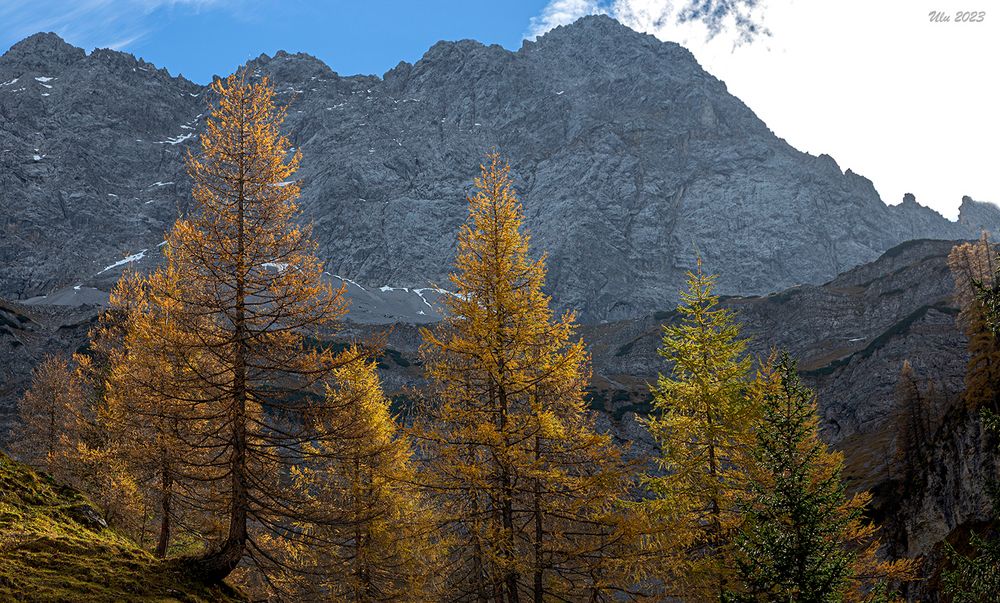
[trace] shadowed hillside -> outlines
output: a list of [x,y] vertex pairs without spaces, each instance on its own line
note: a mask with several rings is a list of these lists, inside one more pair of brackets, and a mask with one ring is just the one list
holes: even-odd
[[46,602],[78,602],[141,601],[201,603],[244,600],[228,588],[216,586],[209,588],[193,582],[181,574],[165,569],[162,564],[132,542],[109,529],[95,508],[79,492],[61,485],[0,453],[0,596],[3,601]]

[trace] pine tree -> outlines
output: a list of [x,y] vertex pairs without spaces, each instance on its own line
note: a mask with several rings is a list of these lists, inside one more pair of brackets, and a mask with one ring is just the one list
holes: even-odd
[[994,333],[987,325],[987,312],[976,293],[979,288],[989,289],[993,286],[995,269],[995,255],[985,231],[977,243],[963,243],[955,246],[949,254],[948,261],[955,283],[955,299],[961,309],[958,320],[968,338],[969,358],[966,371],[964,400],[968,409],[988,408],[1000,413],[1000,343]]
[[422,475],[435,506],[441,510],[450,539],[453,568],[448,577],[454,600],[491,601],[607,600],[621,586],[619,553],[629,532],[618,502],[628,487],[627,472],[610,437],[596,432],[585,407],[584,388],[589,378],[588,358],[582,341],[573,342],[574,320],[572,312],[555,319],[542,289],[545,275],[544,259],[529,259],[529,237],[521,232],[522,210],[514,192],[508,166],[494,153],[488,155],[469,202],[469,219],[459,232],[456,271],[450,278],[456,292],[444,301],[450,313],[438,329],[423,331],[422,356],[430,386],[427,402],[420,408],[413,433],[420,444],[427,471]]
[[653,389],[654,416],[647,420],[648,429],[660,446],[660,475],[647,479],[653,496],[647,504],[673,528],[663,536],[669,541],[661,553],[669,556],[680,547],[688,559],[682,576],[662,576],[663,582],[687,600],[717,600],[732,584],[732,537],[741,520],[737,503],[746,485],[746,454],[752,444],[752,431],[756,410],[746,394],[750,361],[744,353],[746,345],[731,311],[718,307],[719,298],[712,292],[715,278],[702,272],[700,259],[696,271],[688,273],[688,290],[681,293],[680,324],[665,326],[660,355],[670,364],[670,375],[660,375]]
[[829,450],[819,437],[815,395],[799,381],[796,364],[784,353],[775,365],[773,361],[759,372],[751,396],[757,399],[762,412],[756,428],[744,523],[736,540],[736,559],[743,590],[728,597],[736,601],[769,601],[826,602],[862,600],[874,593],[884,593],[892,581],[912,579],[912,565],[909,561],[881,562],[876,557],[878,542],[874,537],[875,527],[865,522],[862,514],[870,498],[866,493],[848,499],[842,479],[843,456]]
[[193,181],[194,212],[176,223],[164,247],[167,264],[144,282],[147,310],[135,315],[127,326],[131,363],[148,364],[143,354],[160,354],[159,368],[130,371],[128,386],[132,397],[146,396],[160,407],[156,412],[180,438],[184,447],[176,452],[187,478],[198,482],[204,494],[186,501],[192,511],[214,518],[219,534],[206,534],[210,547],[205,553],[183,561],[187,571],[207,580],[218,580],[229,574],[246,556],[269,566],[269,553],[263,547],[267,534],[293,535],[288,526],[304,519],[304,495],[287,487],[288,469],[309,455],[307,447],[323,437],[301,418],[322,401],[322,383],[337,363],[332,349],[314,342],[346,311],[342,290],[334,292],[324,279],[309,228],[297,225],[299,184],[289,179],[299,165],[300,153],[290,154],[288,140],[278,132],[286,112],[275,107],[273,90],[265,79],[255,83],[238,74],[211,84],[219,102],[206,122],[199,155],[189,155],[186,166]]

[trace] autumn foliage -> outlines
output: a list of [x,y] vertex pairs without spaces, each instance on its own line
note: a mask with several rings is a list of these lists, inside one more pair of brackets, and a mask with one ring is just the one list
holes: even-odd
[[741,337],[732,312],[720,307],[718,296],[713,293],[714,277],[702,272],[700,259],[696,270],[688,274],[688,290],[681,293],[680,323],[665,326],[660,354],[671,366],[670,374],[661,374],[653,389],[654,414],[647,422],[649,430],[660,446],[659,464],[660,474],[647,480],[653,495],[646,503],[660,520],[669,522],[657,537],[667,541],[659,547],[659,577],[671,590],[666,594],[694,600],[716,600],[732,587],[734,567],[732,541],[742,517],[739,503],[746,487],[748,466],[746,462],[752,442],[754,422],[759,411],[748,395],[750,360],[745,352],[746,340]]
[[[19,406],[18,454],[91,495],[114,529],[127,534],[160,559],[161,569],[213,584],[228,578],[257,598],[274,600],[543,602],[554,601],[863,600],[910,577],[910,565],[878,560],[877,527],[863,520],[868,495],[845,495],[841,457],[820,441],[815,399],[799,382],[791,360],[753,363],[734,313],[721,307],[711,276],[698,264],[681,295],[680,320],[662,331],[663,371],[651,390],[653,413],[643,421],[656,445],[652,460],[627,454],[586,404],[591,361],[572,312],[556,314],[545,291],[546,257],[531,248],[511,167],[495,152],[488,153],[468,199],[468,218],[459,231],[444,320],[421,331],[424,386],[394,401],[386,394],[378,369],[379,343],[354,341],[337,331],[347,309],[345,290],[330,287],[308,225],[300,221],[296,173],[301,157],[280,132],[286,109],[277,105],[268,80],[241,73],[212,83],[216,101],[197,152],[187,157],[194,204],[166,236],[163,263],[149,274],[126,274],[116,286],[84,354],[41,361]],[[985,341],[970,370],[970,405],[993,399],[994,340]],[[978,265],[978,247],[953,253],[956,270]],[[970,300],[962,317],[970,325],[983,322]]]
[[469,219],[459,232],[458,252],[451,280],[455,293],[445,301],[450,315],[437,329],[424,329],[422,353],[431,387],[414,431],[426,462],[422,482],[441,510],[453,562],[447,583],[455,600],[479,601],[609,600],[624,583],[616,568],[630,530],[618,508],[630,484],[619,454],[608,435],[597,432],[585,408],[584,389],[589,377],[588,358],[582,341],[573,339],[573,314],[554,317],[542,289],[545,273],[544,260],[529,257],[528,236],[522,232],[522,210],[514,192],[510,169],[496,154],[490,154],[476,182],[476,193],[469,198]]
[[969,340],[968,346],[970,357],[967,364],[964,397],[967,408],[974,410],[987,407],[995,412],[1000,411],[1000,345],[993,331],[988,325],[988,312],[976,293],[978,288],[992,289],[997,265],[996,254],[992,249],[988,236],[984,233],[979,241],[957,244],[948,255],[948,262],[955,284],[955,300],[960,307],[959,322]]

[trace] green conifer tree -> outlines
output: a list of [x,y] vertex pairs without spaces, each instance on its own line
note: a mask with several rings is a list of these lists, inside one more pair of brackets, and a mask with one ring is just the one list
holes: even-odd
[[815,395],[799,381],[795,363],[784,353],[776,363],[770,363],[759,372],[751,396],[762,410],[755,432],[756,442],[751,456],[753,477],[749,482],[745,521],[736,540],[736,562],[743,592],[729,594],[728,600],[752,602],[790,601],[823,603],[850,600],[872,600],[885,594],[893,581],[910,579],[913,565],[909,560],[890,562],[877,560],[876,527],[865,521],[862,514],[870,498],[867,492],[848,498],[842,478],[843,455],[829,450],[819,437]]

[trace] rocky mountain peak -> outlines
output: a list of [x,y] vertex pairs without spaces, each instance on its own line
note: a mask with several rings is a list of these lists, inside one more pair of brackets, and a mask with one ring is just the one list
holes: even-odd
[[717,81],[703,70],[689,50],[674,42],[661,40],[651,35],[634,31],[606,15],[590,15],[582,18],[571,24],[556,27],[534,40],[523,43],[520,53],[550,55],[562,62],[571,61],[603,75],[616,73],[618,78],[625,79],[639,74],[657,79],[667,76],[684,79],[692,83],[705,79]]
[[25,70],[52,69],[60,69],[86,57],[86,52],[82,49],[69,44],[54,32],[34,34],[13,45],[0,59],[6,65],[17,65]]
[[974,235],[982,231],[987,231],[995,238],[1000,236],[1000,229],[998,225],[1000,221],[1000,207],[992,203],[975,200],[968,196],[963,196],[959,211],[958,222],[969,227],[975,231]]
[[304,52],[292,53],[282,50],[278,50],[273,57],[263,54],[245,64],[244,68],[251,74],[258,71],[280,82],[293,83],[298,83],[313,79],[334,79],[340,77],[327,64],[314,56]]
[[558,26],[541,35],[534,41],[526,41],[524,45],[529,46],[536,44],[542,46],[553,44],[574,44],[582,40],[603,45],[643,42],[661,43],[658,39],[648,34],[637,32],[605,14],[595,14],[582,17],[572,23]]

